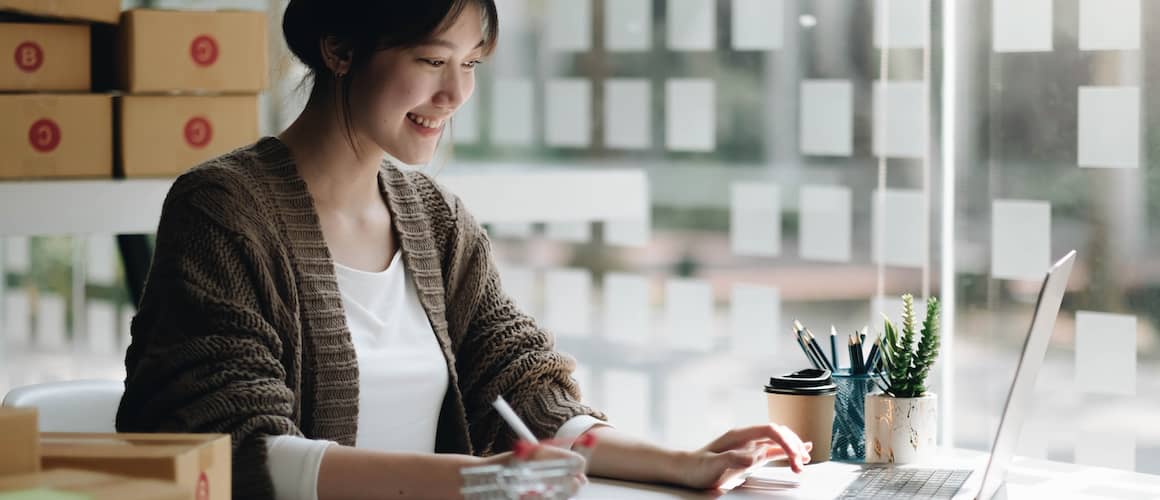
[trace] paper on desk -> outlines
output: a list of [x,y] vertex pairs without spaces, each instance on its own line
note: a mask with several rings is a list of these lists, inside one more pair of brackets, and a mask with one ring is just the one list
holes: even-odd
[[835,498],[858,476],[859,469],[858,465],[835,462],[825,462],[817,464],[805,466],[800,474],[795,474],[789,467],[764,467],[754,471],[744,483],[734,489],[726,498],[768,497],[789,498]]

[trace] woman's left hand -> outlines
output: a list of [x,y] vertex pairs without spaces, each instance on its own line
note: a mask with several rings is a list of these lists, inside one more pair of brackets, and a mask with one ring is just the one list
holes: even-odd
[[698,489],[716,489],[744,473],[751,468],[772,460],[787,458],[791,468],[796,473],[801,472],[803,464],[809,462],[812,443],[803,443],[795,433],[786,427],[778,424],[765,424],[728,431],[701,449],[689,453],[683,457],[681,470],[680,483],[685,486]]

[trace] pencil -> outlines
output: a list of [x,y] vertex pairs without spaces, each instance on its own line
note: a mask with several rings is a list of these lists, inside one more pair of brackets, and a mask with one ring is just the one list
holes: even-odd
[[830,338],[831,360],[832,364],[835,370],[839,369],[840,367],[838,352],[837,347],[837,332],[836,328],[832,324]]

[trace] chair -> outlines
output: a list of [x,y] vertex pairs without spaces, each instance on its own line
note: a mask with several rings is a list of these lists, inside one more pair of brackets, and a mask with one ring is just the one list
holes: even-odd
[[115,417],[123,391],[123,382],[114,380],[74,380],[30,385],[14,388],[5,396],[0,406],[7,407],[37,407],[39,430],[43,432],[95,432],[108,433],[115,432]]

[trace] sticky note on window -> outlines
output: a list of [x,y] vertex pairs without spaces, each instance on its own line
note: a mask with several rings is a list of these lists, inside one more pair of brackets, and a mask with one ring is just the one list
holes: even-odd
[[1141,25],[1141,0],[1079,0],[1079,50],[1136,50],[1140,49]]
[[86,239],[87,259],[85,270],[89,283],[111,285],[116,281],[117,275],[119,253],[115,236],[107,234],[91,235]]
[[560,336],[588,336],[591,332],[591,276],[589,271],[581,269],[552,269],[545,272],[545,300],[544,323],[550,331]]
[[666,82],[666,147],[672,151],[708,152],[715,150],[716,123],[715,92],[714,81],[706,79],[671,79]]
[[66,303],[63,297],[59,295],[46,293],[39,296],[37,303],[36,346],[42,349],[53,351],[64,350],[67,344],[66,335]]
[[734,0],[732,8],[732,46],[734,50],[774,50],[782,48],[783,42],[785,0]]
[[892,49],[911,48],[924,48],[926,44],[928,25],[928,8],[929,2],[925,0],[876,0],[875,5],[874,34],[874,44],[876,48],[888,48]]
[[668,48],[677,51],[704,51],[713,50],[716,45],[716,0],[668,0],[666,13],[667,39]]
[[480,98],[476,96],[469,99],[463,103],[453,116],[451,120],[451,128],[453,141],[457,144],[477,144],[480,140],[479,112],[478,105]]
[[1078,145],[1077,149],[1078,163],[1080,167],[1138,168],[1140,159],[1140,123],[1141,119],[1140,94],[1138,87],[1082,86],[1078,90]]
[[873,199],[874,213],[874,223],[872,231],[874,238],[872,253],[876,262],[882,262],[890,266],[922,268],[924,261],[924,244],[929,233],[925,226],[924,214],[926,213],[922,191],[886,189],[883,193],[875,190]]
[[992,206],[992,236],[991,275],[997,279],[1030,280],[1042,280],[1050,264],[1051,207],[1047,202],[1023,200],[994,200]]
[[531,80],[526,78],[496,78],[493,86],[492,109],[504,110],[502,113],[491,113],[491,130],[492,140],[495,144],[515,146],[529,146],[533,144],[534,130],[534,117],[533,88]]
[[781,313],[780,290],[775,287],[747,284],[735,284],[731,291],[731,340],[733,352],[737,355],[759,359],[772,359],[777,353],[778,340],[784,329],[780,319]]
[[873,143],[875,155],[899,158],[923,158],[926,152],[927,137],[926,118],[923,87],[924,83],[920,81],[875,81],[874,86],[874,120]]
[[713,345],[713,315],[712,288],[705,280],[674,278],[666,282],[666,303],[667,337],[661,342],[669,348],[690,351],[709,351]]
[[851,83],[846,80],[802,80],[800,89],[799,120],[799,137],[801,153],[807,155],[851,156],[853,147],[853,92]]
[[654,428],[652,424],[652,413],[651,384],[647,374],[639,371],[609,369],[604,371],[604,381],[602,394],[604,411],[619,429],[636,436],[651,436]]
[[730,230],[732,251],[737,255],[764,256],[779,256],[781,249],[781,203],[779,186],[771,183],[734,183],[731,190]]
[[612,245],[639,247],[646,246],[649,242],[651,232],[649,219],[640,219],[638,220],[610,220],[605,222],[604,226],[603,240],[605,244]]
[[1137,446],[1135,437],[1130,430],[1109,428],[1101,431],[1080,431],[1075,434],[1075,463],[1081,465],[1110,468],[1131,471],[1135,471],[1136,463],[1136,450]]
[[849,188],[838,186],[808,186],[801,187],[799,215],[800,219],[799,252],[802,259],[833,262],[848,262],[851,258],[851,234],[852,230],[851,195]]
[[536,282],[535,271],[530,268],[508,264],[504,264],[497,267],[502,287],[505,293],[514,300],[521,310],[533,316],[537,315],[536,298]]
[[85,328],[87,335],[87,351],[93,354],[104,355],[111,355],[119,351],[117,344],[118,340],[116,334],[116,310],[111,302],[96,300],[88,300],[86,306]]
[[635,274],[611,272],[604,275],[603,287],[604,307],[604,336],[612,342],[641,346],[653,342],[651,327],[652,308],[650,302],[650,288],[648,279],[644,276]]
[[604,146],[610,149],[648,149],[651,145],[652,120],[650,111],[651,90],[647,79],[607,79],[604,85]]
[[4,330],[4,341],[8,347],[18,349],[28,347],[31,334],[31,311],[27,293],[22,289],[9,289],[3,294],[4,304],[4,313],[1,317]]
[[29,269],[30,263],[30,241],[28,237],[20,236],[9,236],[7,237],[0,237],[0,241],[3,245],[4,254],[3,252],[4,266],[8,272],[19,273],[25,273]]
[[547,224],[545,234],[546,238],[556,240],[577,243],[583,243],[591,240],[591,223],[587,221],[570,221],[568,222],[552,222]]
[[548,28],[546,32],[549,49],[557,51],[571,51],[580,52],[590,50],[592,45],[592,0],[548,0]]
[[1044,52],[1053,50],[1053,0],[992,0],[992,42],[994,52]]
[[547,82],[547,122],[546,143],[551,146],[566,147],[588,147],[591,143],[592,122],[591,111],[592,90],[590,81],[584,79],[554,79]]
[[653,16],[652,11],[652,0],[604,0],[605,40],[605,49],[611,52],[646,51],[651,49]]
[[1076,311],[1075,357],[1076,386],[1081,392],[1130,396],[1136,396],[1137,350],[1137,320],[1135,316],[1086,311]]

